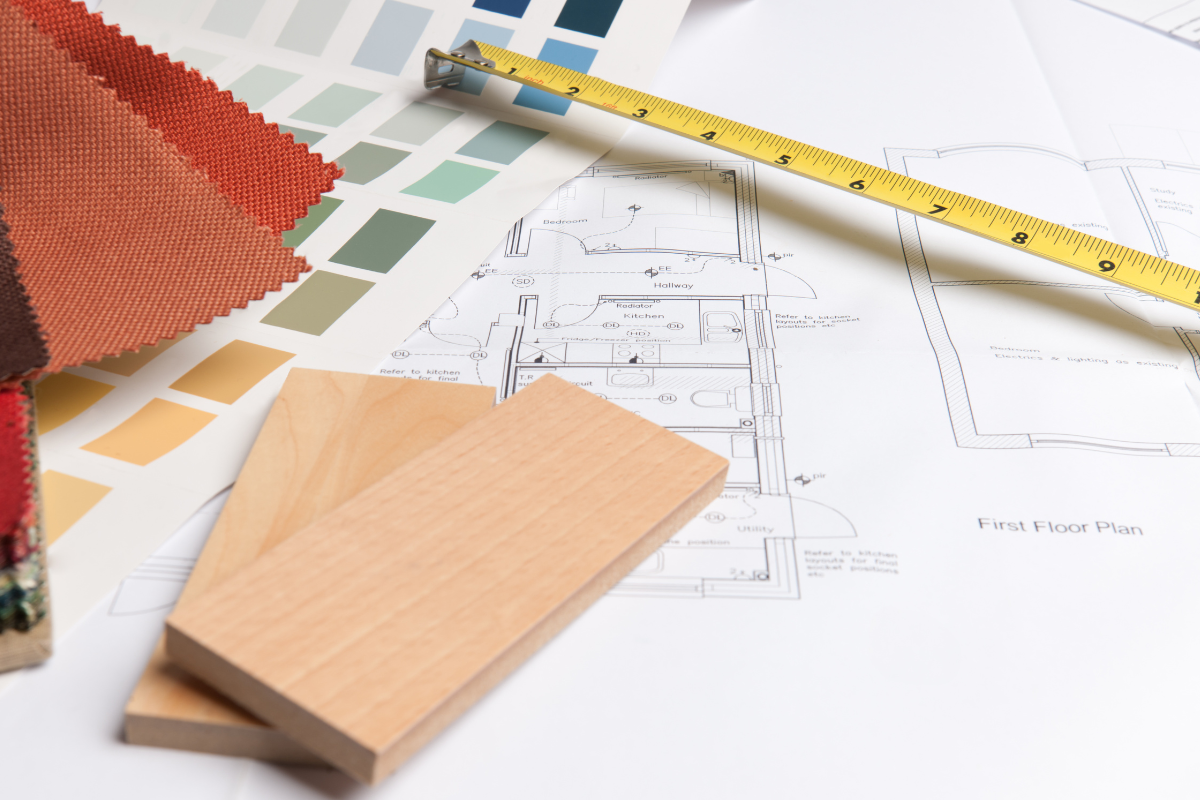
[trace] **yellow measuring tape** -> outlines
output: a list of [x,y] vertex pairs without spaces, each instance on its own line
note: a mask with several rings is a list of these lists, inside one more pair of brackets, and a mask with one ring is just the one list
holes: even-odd
[[447,53],[431,48],[425,58],[425,88],[458,84],[467,68],[478,70],[729,151],[738,155],[860,195],[894,207],[1042,257],[1189,308],[1200,311],[1200,272],[1170,261],[963,194],[957,193],[872,165],[584,74],[487,44],[470,41]]

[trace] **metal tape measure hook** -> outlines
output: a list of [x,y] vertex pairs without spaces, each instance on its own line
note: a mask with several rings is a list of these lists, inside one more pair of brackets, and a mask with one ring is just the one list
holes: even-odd
[[[426,52],[424,67],[424,87],[430,89],[446,86],[454,86],[460,84],[466,69],[463,65],[445,58],[441,52],[432,48]],[[472,39],[450,50],[450,55],[467,60],[493,70],[496,66],[495,62],[483,56],[477,43]]]

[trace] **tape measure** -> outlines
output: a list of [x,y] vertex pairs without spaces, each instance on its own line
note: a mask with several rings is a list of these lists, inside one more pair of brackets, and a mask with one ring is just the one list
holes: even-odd
[[483,43],[469,41],[448,53],[431,48],[425,58],[425,86],[430,89],[459,83],[468,67],[729,151],[743,157],[835,187],[1056,262],[1180,305],[1200,311],[1200,271],[982,200],[944,189],[900,174],[578,72]]

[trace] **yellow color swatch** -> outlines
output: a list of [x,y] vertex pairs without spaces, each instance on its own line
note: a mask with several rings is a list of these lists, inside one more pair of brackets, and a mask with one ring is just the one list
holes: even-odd
[[227,404],[232,404],[264,378],[295,355],[293,354],[240,340],[234,340],[205,359],[171,385],[172,389]]
[[45,531],[48,545],[57,539],[94,506],[111,490],[109,487],[59,472],[49,470],[42,473],[41,480]]
[[164,455],[188,440],[214,419],[217,415],[156,398],[112,430],[84,446],[81,449],[137,465],[144,466]]
[[115,388],[111,385],[68,373],[59,373],[48,376],[34,386],[35,409],[38,433],[45,434],[71,420],[93,405]]
[[147,363],[191,334],[191,331],[179,333],[175,338],[161,340],[155,345],[143,347],[136,351],[130,351],[117,356],[106,357],[97,362],[89,362],[88,366],[125,377],[131,376]]

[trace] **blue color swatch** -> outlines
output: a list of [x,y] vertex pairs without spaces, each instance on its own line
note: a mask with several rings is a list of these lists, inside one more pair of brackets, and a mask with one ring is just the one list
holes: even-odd
[[432,16],[432,10],[393,0],[386,0],[368,31],[351,63],[356,66],[392,75],[399,75],[415,48],[421,35]]
[[622,0],[567,0],[554,24],[557,27],[599,37],[606,36],[613,21],[622,4]]
[[[458,46],[469,40],[475,40],[503,48],[507,47],[513,35],[513,30],[490,24],[468,19],[463,23],[451,46]],[[479,71],[467,69],[460,84],[450,88],[479,96],[489,76]]]
[[[539,60],[546,61],[579,72],[587,73],[597,54],[597,50],[553,39],[547,39],[538,56]],[[530,87],[522,87],[513,102],[516,105],[544,111],[564,116],[571,103],[568,99],[554,96]]]
[[475,0],[472,7],[518,18],[522,17],[528,7],[530,0]]

